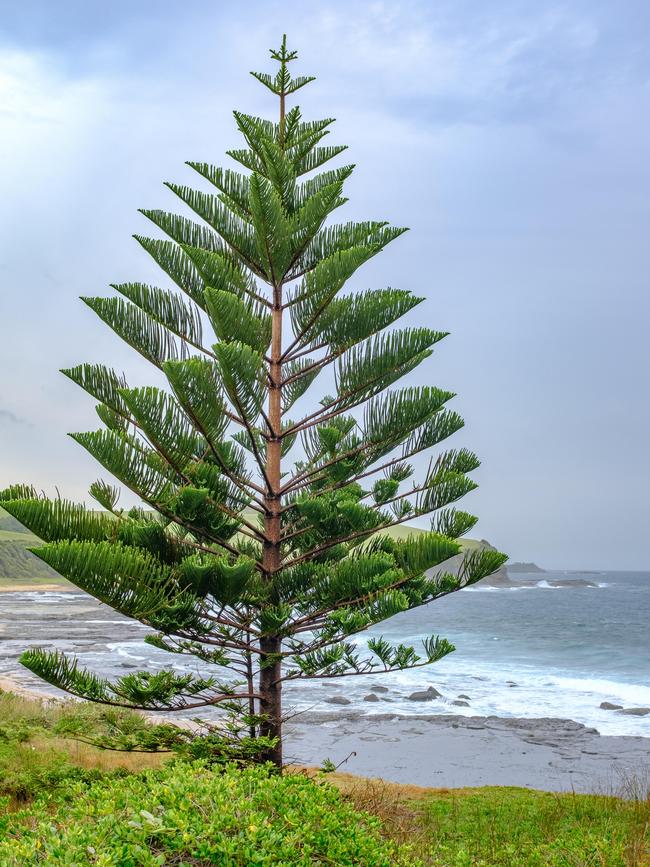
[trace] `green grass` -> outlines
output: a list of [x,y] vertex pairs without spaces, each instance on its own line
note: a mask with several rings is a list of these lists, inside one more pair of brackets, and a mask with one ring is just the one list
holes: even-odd
[[650,806],[647,802],[629,802],[612,797],[537,792],[523,789],[498,787],[469,790],[459,793],[451,792],[428,799],[423,806],[420,829],[427,841],[428,853],[435,863],[464,867],[471,865],[508,865],[512,867],[546,867],[550,865],[572,865],[576,867],[612,867],[650,863],[642,859],[650,856],[648,830]]
[[26,546],[36,544],[38,544],[39,538],[28,532],[23,532],[11,530],[6,530],[0,529],[0,543],[7,542],[17,542]]
[[[0,539],[0,587],[6,587],[43,584],[58,584],[70,586],[67,581],[27,549],[27,547],[39,544],[37,537],[27,534],[14,534],[10,531],[1,531],[2,535]],[[15,535],[21,538],[9,538]]]
[[119,728],[133,731],[147,725],[139,715],[76,702],[40,703],[0,692],[0,866],[7,867],[30,864],[127,866],[143,865],[299,865],[426,865],[430,867],[639,867],[650,864],[650,799],[637,785],[633,798],[547,793],[515,788],[432,790],[356,778],[340,772],[325,776],[293,769],[281,779],[261,769],[216,772],[198,764],[168,760],[168,755],[102,751],[75,738]]

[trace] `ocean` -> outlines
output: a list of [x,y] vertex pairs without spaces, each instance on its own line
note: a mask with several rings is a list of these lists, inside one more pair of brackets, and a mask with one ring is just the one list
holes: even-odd
[[[650,736],[650,716],[633,716],[599,708],[603,700],[628,707],[650,707],[650,573],[614,572],[585,573],[549,572],[514,576],[514,586],[477,585],[387,621],[358,640],[361,648],[371,634],[385,636],[389,641],[415,644],[434,632],[454,643],[457,651],[432,666],[403,672],[286,684],[283,702],[287,710],[333,711],[339,707],[326,701],[336,696],[350,701],[349,709],[370,713],[492,715],[507,717],[556,717],[573,719],[606,734]],[[82,664],[104,675],[115,676],[143,667],[182,666],[184,661],[143,643],[147,628],[121,617],[81,592],[18,592],[0,594],[0,673],[19,678],[26,686],[48,689],[16,662],[23,648],[35,644],[76,654]],[[427,702],[410,701],[408,695],[433,685],[443,697]],[[377,693],[379,702],[363,701],[376,684],[389,690]],[[468,701],[468,706],[453,705],[457,701]]]

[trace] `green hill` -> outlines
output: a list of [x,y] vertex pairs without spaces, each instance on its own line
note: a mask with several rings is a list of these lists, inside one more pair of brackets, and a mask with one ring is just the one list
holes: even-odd
[[58,584],[69,585],[64,579],[27,549],[39,544],[40,540],[0,508],[0,586],[15,585]]

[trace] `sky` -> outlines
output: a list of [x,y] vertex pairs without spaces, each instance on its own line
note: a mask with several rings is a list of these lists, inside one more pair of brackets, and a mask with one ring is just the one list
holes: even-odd
[[278,45],[283,31],[301,56],[294,73],[318,76],[300,95],[305,117],[337,117],[331,141],[350,145],[345,158],[358,166],[348,185],[348,219],[386,219],[411,230],[354,276],[352,288],[401,287],[427,297],[409,322],[451,332],[412,380],[451,389],[467,425],[448,445],[472,447],[481,457],[477,489],[462,504],[481,518],[473,533],[519,559],[558,569],[650,569],[649,265],[650,171],[650,7],[645,0],[545,2],[539,0],[342,2],[219,2],[215,0],[91,3],[80,0],[0,0],[0,485],[21,481],[80,500],[102,469],[65,433],[98,427],[92,400],[57,371],[83,361],[103,362],[125,372],[134,385],[154,381],[146,363],[99,321],[77,296],[111,294],[109,284],[129,280],[164,282],[131,235],[149,231],[138,207],[182,210],[162,181],[194,182],[186,159],[227,165],[226,149],[239,145],[231,110],[274,117],[273,97],[247,73],[252,69],[271,71],[267,48]]

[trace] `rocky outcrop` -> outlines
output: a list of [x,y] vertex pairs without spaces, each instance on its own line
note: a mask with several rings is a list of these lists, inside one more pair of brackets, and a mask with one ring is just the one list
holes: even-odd
[[426,690],[418,691],[414,692],[408,696],[408,700],[413,701],[430,701],[441,697],[443,695],[432,686],[431,686]]

